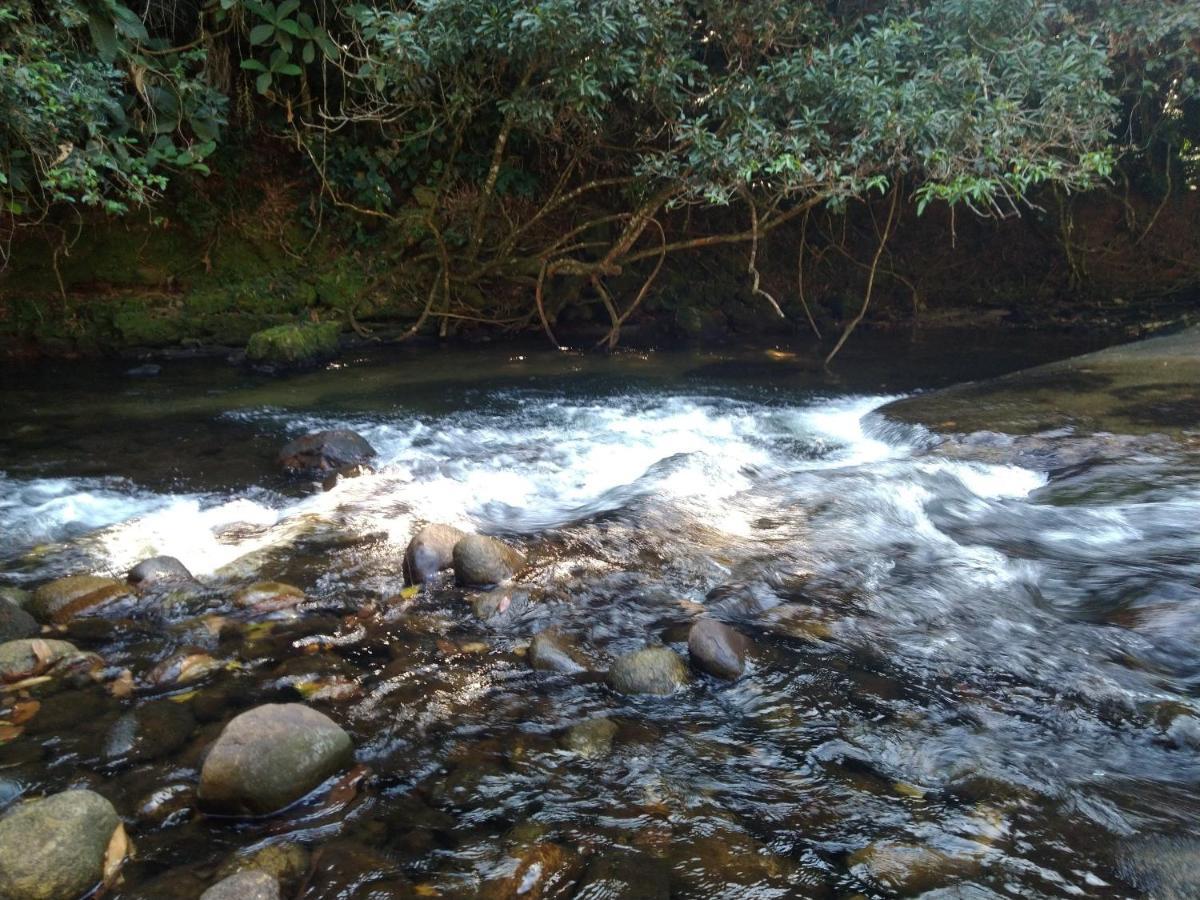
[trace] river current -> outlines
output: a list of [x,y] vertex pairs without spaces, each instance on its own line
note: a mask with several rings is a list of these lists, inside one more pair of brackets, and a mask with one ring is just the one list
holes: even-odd
[[[610,897],[1114,897],[1150,894],[1200,857],[1192,839],[1200,811],[1200,469],[1193,453],[1168,446],[1054,471],[945,455],[930,432],[888,421],[877,408],[936,379],[834,383],[787,368],[653,360],[551,363],[495,354],[485,371],[459,371],[467,356],[396,374],[378,361],[281,380],[206,374],[198,366],[94,388],[50,376],[9,394],[0,481],[0,583],[30,589],[54,577],[85,572],[119,577],[146,556],[175,555],[210,589],[202,601],[70,623],[63,636],[138,680],[138,692],[122,698],[101,685],[60,687],[0,750],[0,804],[80,785],[112,798],[136,847],[116,897],[196,897],[231,855],[273,844],[300,844],[310,862],[289,897]],[[203,750],[230,716],[257,703],[307,701],[350,731],[364,776],[269,819],[235,822],[197,815],[185,800],[162,816],[152,798],[189,796]],[[755,643],[748,673],[730,683],[698,673],[671,698],[617,695],[601,678],[534,671],[524,657],[531,635],[553,626],[601,673],[616,655],[662,642],[686,655],[686,628],[701,612],[734,626]],[[524,551],[533,565],[491,605],[449,581],[405,591],[400,564],[407,539],[428,521],[498,536]],[[323,489],[275,473],[271,454],[289,437],[326,428],[353,428],[378,450],[372,472]],[[112,728],[131,707],[167,698],[193,712],[162,750],[133,761],[112,757]],[[228,594],[267,577],[299,586],[308,597],[297,616],[245,622],[229,616]],[[199,684],[146,684],[149,670],[184,649],[219,663]],[[598,716],[617,723],[610,745],[582,754],[563,745],[567,728]]]

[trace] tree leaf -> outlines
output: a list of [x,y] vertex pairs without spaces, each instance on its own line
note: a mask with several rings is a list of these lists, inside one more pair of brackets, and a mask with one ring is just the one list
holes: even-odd
[[264,72],[257,77],[256,82],[256,88],[260,94],[265,94],[271,85],[272,80],[272,76],[271,72]]
[[274,35],[276,30],[274,25],[267,23],[263,23],[256,26],[251,30],[249,40],[251,45],[256,45],[263,44]]

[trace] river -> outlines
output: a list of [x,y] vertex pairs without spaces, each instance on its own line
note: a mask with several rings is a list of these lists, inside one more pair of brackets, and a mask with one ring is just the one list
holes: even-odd
[[[875,413],[888,400],[969,376],[1000,373],[1081,347],[960,343],[942,351],[868,338],[848,350],[836,378],[808,371],[788,354],[625,354],[611,358],[494,348],[359,355],[320,372],[271,379],[212,362],[170,362],[156,379],[76,365],[5,375],[0,466],[0,584],[31,589],[51,578],[85,572],[120,577],[143,557],[176,555],[208,588],[197,600],[72,621],[60,635],[103,658],[109,680],[128,669],[138,688],[127,697],[100,683],[48,687],[36,715],[0,743],[0,803],[83,785],[113,800],[136,847],[115,897],[196,897],[232,853],[297,843],[310,860],[291,897],[494,896],[751,898],[885,896],[1123,897],[1140,895],[1200,856],[1189,840],[1200,812],[1200,466],[1193,451],[1169,444],[1057,470],[947,456],[930,433]],[[350,732],[363,777],[265,820],[233,821],[196,814],[188,800],[204,750],[230,715],[259,703],[308,701]],[[686,656],[686,627],[702,612],[733,625],[754,642],[748,672],[731,683],[698,673],[671,698],[618,695],[599,676],[535,672],[524,657],[531,635],[554,626],[599,673],[624,652],[663,642]],[[448,581],[405,592],[400,563],[407,539],[426,521],[499,536],[526,552],[533,565],[491,606]],[[325,489],[281,477],[272,456],[288,437],[333,427],[355,429],[379,451],[372,472]],[[135,761],[112,754],[113,730],[128,710],[166,699],[187,710]],[[291,617],[238,618],[227,599],[235,588],[265,577],[299,586],[309,599]],[[205,679],[185,685],[146,682],[153,666],[184,649],[217,662]],[[600,716],[618,727],[594,753],[568,750],[566,730]],[[162,797],[185,798],[165,816]]]

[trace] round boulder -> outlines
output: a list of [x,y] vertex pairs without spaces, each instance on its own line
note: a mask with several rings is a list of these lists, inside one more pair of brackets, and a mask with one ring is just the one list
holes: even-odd
[[111,843],[115,851],[122,852],[119,841],[113,839],[122,823],[110,802],[96,793],[85,790],[71,790],[19,805],[0,820],[0,897],[27,900],[73,900],[87,893],[103,880]]
[[42,673],[52,668],[61,661],[80,654],[80,651],[68,641],[34,638],[8,641],[0,645],[0,680],[11,682]]
[[202,768],[198,796],[202,805],[215,812],[233,815],[263,815],[279,811],[297,801],[351,761],[354,750],[349,735],[327,716],[302,704],[268,704],[243,712],[228,723],[209,751]]
[[323,476],[342,469],[364,464],[376,455],[376,451],[361,435],[346,429],[336,429],[305,435],[287,443],[279,452],[278,461],[286,473],[296,475]]
[[201,894],[200,900],[280,900],[280,887],[277,879],[264,872],[251,870],[237,873],[222,880]]
[[652,647],[626,654],[615,660],[608,675],[609,684],[617,691],[628,694],[670,695],[688,682],[687,666],[677,653],[665,647]]
[[21,608],[6,602],[0,601],[0,642],[10,641],[35,636],[40,632],[40,627],[34,617]]
[[421,584],[441,571],[452,567],[454,546],[466,536],[461,530],[444,524],[431,524],[425,526],[414,535],[406,548],[404,560],[404,576],[407,584]]
[[138,590],[143,590],[166,583],[191,585],[195,583],[195,578],[181,561],[172,556],[157,556],[139,562],[127,575],[127,581]]
[[692,625],[688,635],[688,649],[691,660],[699,669],[721,678],[736,679],[744,672],[745,658],[752,645],[746,637],[727,625],[712,619],[702,618]]
[[90,575],[77,575],[59,579],[40,586],[34,593],[29,609],[39,621],[60,624],[82,615],[98,614],[103,607],[113,602],[131,597],[128,585],[115,579]]
[[473,534],[465,536],[453,546],[452,562],[458,584],[469,586],[482,586],[500,583],[510,578],[526,564],[525,558],[516,550],[500,541],[486,536]]
[[528,649],[528,661],[534,669],[570,674],[577,674],[588,670],[581,660],[577,651],[567,643],[566,639],[556,631],[548,629],[538,633],[533,638]]

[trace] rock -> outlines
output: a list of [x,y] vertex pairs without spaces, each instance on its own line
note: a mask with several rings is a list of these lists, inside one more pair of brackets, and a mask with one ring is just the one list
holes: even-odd
[[[89,892],[103,880],[110,845],[124,857],[120,844],[123,834],[121,822],[111,803],[91,790],[72,790],[18,805],[0,820],[0,897],[24,900],[74,900]],[[119,828],[122,834],[114,839]]]
[[544,898],[570,896],[569,889],[579,878],[583,869],[583,859],[573,850],[551,842],[540,842],[516,847],[509,851],[508,858],[502,868],[484,881],[478,895],[481,900],[508,900],[519,897],[523,900],[540,900]]
[[665,647],[652,647],[626,654],[614,661],[608,676],[609,684],[617,691],[627,694],[644,694],[669,695],[688,682],[687,668],[683,660],[673,651]]
[[337,355],[340,324],[336,322],[318,323],[295,323],[280,325],[251,334],[246,346],[246,360],[253,364],[275,367],[298,367],[312,365]]
[[0,603],[6,603],[21,609],[27,609],[32,600],[32,595],[29,591],[13,586],[0,587]]
[[230,876],[220,881],[201,895],[200,900],[280,900],[280,887],[278,881],[268,874],[258,871],[244,871]]
[[40,586],[34,593],[29,609],[40,621],[62,624],[79,615],[99,614],[103,607],[113,602],[131,597],[128,586],[114,579],[89,575],[77,575],[59,579]]
[[376,455],[376,451],[363,437],[352,431],[344,429],[336,429],[304,435],[285,444],[278,454],[279,465],[288,473],[294,475],[323,476],[347,467],[364,464]]
[[198,681],[210,674],[225,668],[226,664],[201,651],[180,651],[164,660],[152,668],[144,677],[143,682],[148,687],[159,689],[170,688]]
[[525,565],[526,560],[518,551],[491,537],[471,534],[463,538],[453,546],[453,566],[458,584],[470,586],[483,586],[500,583],[510,578]]
[[322,482],[322,490],[327,491],[333,490],[345,479],[358,478],[372,473],[373,471],[370,467],[362,464],[343,467],[327,475]]
[[299,886],[310,867],[310,855],[303,845],[296,843],[267,844],[250,852],[234,854],[223,862],[215,876],[219,880],[241,872],[251,871],[265,873],[273,878],[290,894]]
[[613,900],[618,897],[624,900],[670,900],[670,868],[663,860],[635,851],[610,850],[593,857],[588,864],[585,875],[572,900]]
[[195,792],[193,786],[186,784],[172,784],[157,789],[142,797],[136,807],[135,818],[139,824],[156,828],[163,828],[186,820],[191,817],[195,804]]
[[534,669],[559,672],[566,674],[577,674],[588,670],[575,648],[569,646],[561,634],[554,630],[549,629],[538,633],[533,638],[528,649],[528,661]]
[[160,375],[162,371],[161,365],[149,363],[127,369],[125,374],[130,377],[154,377]]
[[36,638],[8,641],[0,645],[0,680],[11,682],[46,672],[62,661],[80,655],[80,651],[72,644],[66,641]]
[[564,748],[586,758],[598,758],[606,755],[611,751],[614,738],[618,730],[617,725],[609,718],[599,717],[584,721],[572,726],[563,736],[562,743]]
[[202,767],[198,797],[202,805],[215,812],[237,815],[262,815],[279,811],[301,798],[351,761],[354,750],[349,735],[325,715],[302,704],[267,704],[244,712],[229,722],[209,751]]
[[108,762],[130,763],[147,761],[163,757],[182,747],[187,741],[195,726],[195,720],[187,705],[170,700],[159,700],[143,704],[122,716],[110,727],[104,742],[103,755]]
[[746,654],[751,648],[751,642],[742,634],[721,622],[706,618],[702,618],[692,625],[688,635],[688,648],[691,661],[700,669],[718,677],[729,679],[737,679],[744,671]]
[[411,539],[406,549],[404,559],[404,575],[406,584],[419,584],[423,583],[441,571],[452,567],[454,546],[466,536],[461,530],[444,524],[429,524],[420,529]]
[[0,642],[4,642],[32,637],[40,633],[40,627],[37,621],[26,611],[10,603],[0,602]]
[[315,900],[319,898],[353,898],[357,900],[382,900],[386,898],[413,898],[412,885],[404,878],[402,866],[392,858],[356,841],[345,839],[337,839],[321,846],[313,855],[313,871],[303,896]]
[[165,583],[195,584],[196,580],[190,571],[177,558],[169,556],[157,556],[139,562],[127,575],[127,581],[139,591]]
[[847,861],[852,872],[861,879],[905,896],[910,896],[939,887],[963,875],[973,860],[967,856],[957,858],[930,847],[900,843],[893,841],[879,841],[851,854]]
[[264,615],[289,610],[305,600],[305,594],[301,589],[285,583],[268,581],[255,583],[236,592],[232,598],[235,606],[258,615]]
[[509,585],[477,594],[470,599],[474,615],[479,619],[493,626],[502,626],[520,617],[529,607],[529,596],[527,591],[514,589]]

